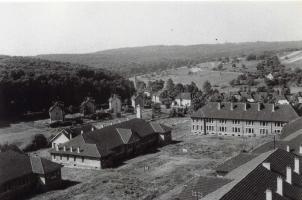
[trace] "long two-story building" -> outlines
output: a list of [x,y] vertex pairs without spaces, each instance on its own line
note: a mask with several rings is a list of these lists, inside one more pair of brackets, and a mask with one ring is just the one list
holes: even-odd
[[289,104],[279,105],[260,103],[243,103],[221,102],[210,102],[191,115],[192,123],[191,131],[195,134],[199,134],[208,135],[206,134],[233,136],[250,136],[273,134],[279,134],[281,131],[283,126],[290,121],[298,117],[298,115],[292,107]]

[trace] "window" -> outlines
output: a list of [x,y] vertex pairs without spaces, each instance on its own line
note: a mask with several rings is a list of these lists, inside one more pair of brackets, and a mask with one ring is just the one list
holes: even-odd
[[218,123],[225,124],[226,124],[226,120],[222,119],[218,121],[220,122]]
[[268,126],[268,122],[264,121],[260,121],[260,126]]
[[279,127],[283,125],[282,124],[281,122],[275,122],[275,126]]
[[253,125],[255,123],[252,121],[246,121],[246,125]]
[[76,160],[76,156],[74,156],[74,163]]
[[60,155],[60,160],[62,160],[62,155]]
[[240,131],[240,128],[236,127],[232,127],[232,132],[237,133],[241,132]]
[[84,157],[82,157],[82,164],[84,161]]
[[260,129],[260,134],[268,134],[268,129]]
[[240,120],[233,120],[233,124],[240,124]]
[[275,134],[276,132],[277,134],[281,132],[280,130],[275,130]]
[[214,119],[213,121],[213,118],[206,118],[205,121],[209,123],[213,123]]
[[246,133],[254,133],[254,129],[252,128],[246,128]]
[[199,125],[196,125],[196,130],[200,129],[199,128]]
[[69,155],[67,155],[67,161],[69,161]]
[[219,131],[222,132],[226,132],[226,127],[219,127]]
[[194,130],[194,125],[192,125],[192,130]]

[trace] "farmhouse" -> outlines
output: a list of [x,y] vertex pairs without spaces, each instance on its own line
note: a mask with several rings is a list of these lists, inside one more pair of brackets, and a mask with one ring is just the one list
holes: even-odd
[[33,157],[10,150],[11,151],[1,152],[0,155],[0,195],[0,200],[18,199],[25,194],[31,193],[37,190],[46,190],[54,188],[59,186],[61,182],[61,165],[42,158],[37,157]]
[[88,124],[85,125],[75,126],[67,128],[65,128],[59,131],[55,136],[50,139],[50,143],[54,149],[57,145],[65,143],[69,141],[73,138],[81,134],[85,134],[91,131],[97,130],[96,129],[96,127],[92,125]]
[[283,126],[290,121],[298,117],[298,116],[294,109],[289,104],[280,105],[257,103],[243,103],[221,102],[210,102],[191,115],[192,123],[192,133],[197,134],[203,134],[205,135],[210,134],[234,136],[250,136],[273,134],[279,134],[281,131]]
[[175,97],[175,101],[174,101],[172,106],[186,107],[190,107],[191,106],[192,96],[191,98],[191,93],[185,92],[187,93],[181,93]]
[[187,187],[180,194],[178,199],[185,199],[192,200],[196,199],[209,200],[256,200],[285,200],[289,199],[294,200],[300,200],[302,196],[301,183],[302,176],[301,171],[302,157],[296,155],[281,149],[277,149],[260,155],[247,162],[233,170],[222,178],[213,177],[209,178],[205,177],[200,177],[198,182]]
[[111,110],[116,116],[120,116],[121,112],[122,104],[120,97],[118,95],[114,94],[113,96],[109,98],[109,110]]
[[50,120],[51,124],[53,122],[60,121],[64,121],[64,107],[62,102],[55,102],[53,106],[50,107],[49,112]]
[[99,129],[88,133],[77,136],[68,142],[61,145],[57,146],[50,151],[53,161],[68,166],[74,167],[93,168],[98,169],[113,166],[128,158],[144,152],[151,149],[156,148],[161,145],[165,145],[171,142],[171,129],[164,125],[153,122],[148,122],[141,119],[132,119],[127,121],[126,121]]
[[81,112],[84,116],[93,114],[97,111],[96,110],[95,100],[89,97],[87,97],[85,101],[82,102],[80,106],[81,110]]

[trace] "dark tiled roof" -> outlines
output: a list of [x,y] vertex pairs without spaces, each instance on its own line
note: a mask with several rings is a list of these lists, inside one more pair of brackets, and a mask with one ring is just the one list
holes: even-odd
[[176,96],[175,99],[180,99],[191,100],[192,98],[191,97],[191,93],[185,92],[187,93],[181,93]]
[[179,194],[178,199],[181,200],[194,200],[198,198],[193,194],[193,193],[201,195],[204,196],[212,192],[213,192],[222,186],[230,182],[231,182],[231,180],[223,178],[209,177],[199,177],[197,181],[197,184],[194,180],[188,184],[188,186]]
[[[276,111],[272,112],[273,104],[260,104],[261,109],[258,112],[258,103],[247,103],[247,111],[244,110],[245,103],[235,103],[225,102],[221,103],[221,107],[219,111],[218,106],[218,102],[209,102],[204,106],[194,113],[192,114],[191,118],[206,118],[229,119],[248,120],[267,121],[288,122],[292,120],[297,118],[298,116],[294,109],[289,105],[281,105],[275,106],[275,110]],[[233,110],[231,110],[231,105],[233,105]]]
[[0,152],[0,184],[2,184],[10,180],[27,175],[29,175],[33,173],[38,174],[46,174],[53,171],[60,169],[62,166],[56,163],[54,163],[45,159],[36,157],[30,157],[24,154],[19,153],[12,151],[8,151],[4,152]]
[[[57,152],[54,148],[49,152],[54,153],[59,153],[85,156],[94,157],[98,158],[107,156],[111,154],[113,149],[128,143],[136,142],[145,137],[152,136],[156,136],[157,133],[162,133],[160,131],[171,131],[171,129],[163,125],[157,125],[162,128],[159,130],[152,127],[156,125],[151,126],[151,123],[144,120],[135,118],[130,120],[126,121],[99,129],[76,137],[68,142],[61,145],[66,147],[65,153],[61,147]],[[80,146],[80,154],[75,150]],[[70,147],[76,148],[71,153]]]
[[302,132],[302,117],[295,119],[291,121],[283,127],[280,137],[282,139],[298,131]]
[[231,158],[220,165],[216,168],[216,172],[220,172],[227,173],[231,171],[245,163],[251,160],[257,156],[256,154],[245,153],[241,153],[236,156]]

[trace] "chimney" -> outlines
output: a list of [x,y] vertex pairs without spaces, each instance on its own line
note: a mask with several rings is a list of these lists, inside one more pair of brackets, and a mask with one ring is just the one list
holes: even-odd
[[275,104],[273,102],[272,107],[272,112],[275,112]]
[[113,125],[113,122],[111,122],[110,125]]
[[288,144],[286,147],[286,151],[289,152],[290,152],[290,148]]
[[248,110],[247,109],[247,103],[244,103],[244,111]]
[[81,130],[81,136],[83,134],[83,130]]
[[291,167],[287,166],[289,167],[286,167],[286,182],[289,182],[287,183],[292,184],[292,171]]
[[300,174],[299,160],[299,158],[297,157],[295,157],[294,162],[294,172],[298,174]]
[[259,101],[257,104],[258,109],[256,110],[260,111],[261,109],[261,103]]
[[73,148],[74,147],[70,146],[70,152],[73,152]]
[[263,167],[264,167],[269,170],[271,169],[270,164],[269,162],[264,162],[262,163]]
[[94,127],[93,128],[92,126],[91,131],[94,131]]
[[80,153],[80,147],[77,147],[77,153]]
[[233,102],[231,102],[230,106],[230,110],[233,111]]
[[217,107],[218,110],[222,109],[221,108],[221,102],[218,102]]
[[126,118],[126,121],[130,120],[128,119],[130,118]]
[[266,196],[266,200],[272,200],[272,191],[269,189],[268,188],[265,192]]
[[138,104],[136,108],[136,117],[140,119],[142,118],[142,111],[140,105]]
[[302,143],[299,147],[299,154],[302,154]]
[[63,151],[66,151],[66,146],[63,146]]
[[282,196],[283,196],[283,182],[282,177],[278,176],[277,179],[277,189],[276,193],[277,193]]

